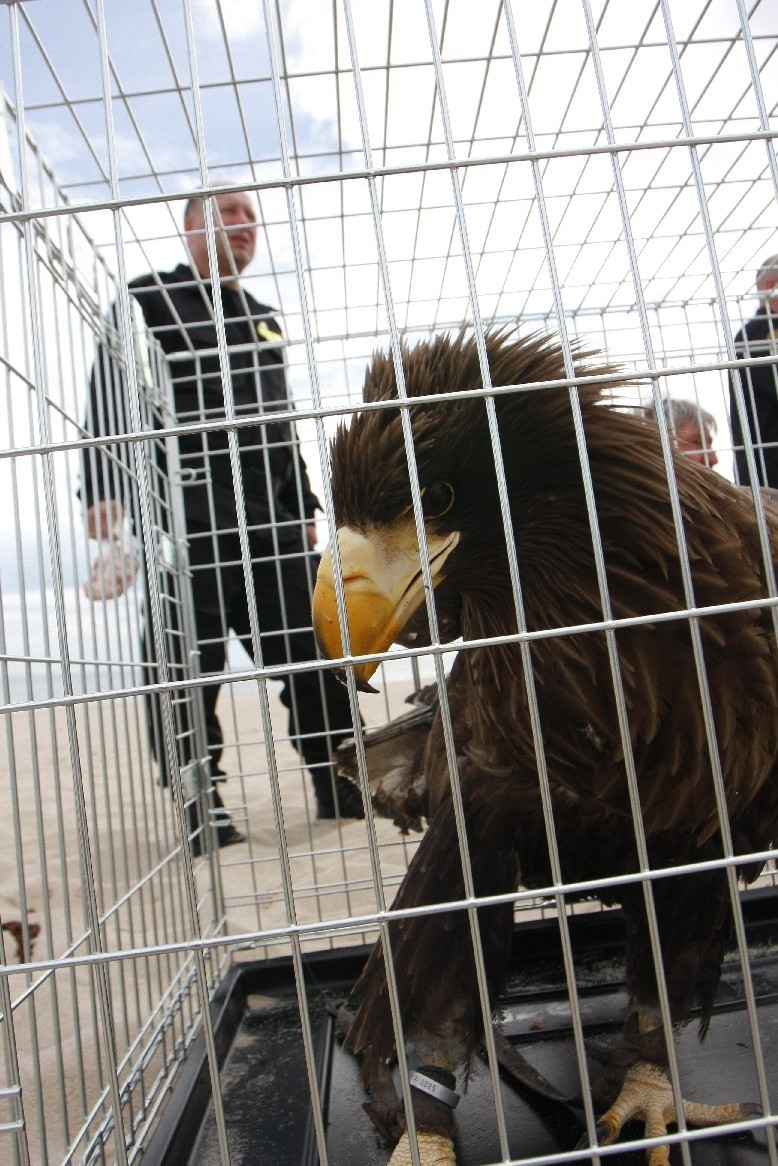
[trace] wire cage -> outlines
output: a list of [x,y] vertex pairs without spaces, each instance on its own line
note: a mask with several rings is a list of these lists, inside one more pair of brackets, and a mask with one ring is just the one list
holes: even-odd
[[[621,368],[613,391],[623,412],[653,406],[667,460],[677,421],[660,404],[690,400],[712,439],[707,471],[739,481],[729,402],[742,412],[775,344],[747,353],[734,340],[757,309],[756,269],[776,249],[778,16],[770,0],[558,0],[532,6],[492,0],[344,0],[317,6],[303,0],[5,0],[0,7],[0,482],[0,668],[5,745],[0,970],[3,1059],[0,1155],[12,1162],[388,1162],[389,1152],[362,1112],[357,1064],[337,1047],[322,995],[349,991],[423,836],[377,815],[316,817],[321,787],[295,721],[300,678],[325,676],[321,657],[281,659],[264,631],[256,561],[281,574],[302,561],[312,591],[317,562],[305,541],[304,470],[322,506],[315,517],[318,555],[335,534],[328,442],[357,413],[372,354],[466,330],[558,335],[569,354],[579,343]],[[624,1013],[623,972],[613,973],[613,919],[593,887],[583,903],[552,882],[506,895],[536,963],[513,969],[503,1028],[521,1042],[562,1030],[584,1117],[545,1123],[507,1092],[488,1020],[483,1060],[460,1113],[459,1163],[596,1160],[583,1035]],[[725,965],[723,1000],[745,1001],[726,1035],[747,1052],[743,1081],[763,1111],[727,1146],[684,1128],[674,1139],[672,1162],[777,1162],[775,1081],[774,850],[766,850],[760,882],[740,891],[725,855],[738,944]],[[173,350],[139,309],[138,278],[185,264],[184,217],[201,198],[207,269],[189,277],[200,293],[217,263],[219,199],[239,191],[256,210],[256,256],[235,286],[240,317],[267,303],[272,323],[235,347],[228,309],[210,298],[209,341]],[[372,696],[347,688],[357,776],[365,787],[364,732],[406,713],[408,696],[431,683],[441,692],[461,646],[433,633],[432,643],[404,641],[383,652]],[[262,556],[255,550],[244,436],[254,425],[256,464],[271,475],[275,447],[265,402],[236,398],[235,352],[260,384],[271,359],[289,389],[274,411],[297,460],[290,484],[295,523],[271,506]],[[214,536],[217,476],[226,474],[237,502],[228,548]],[[211,632],[198,631],[194,594],[208,571],[215,581]],[[123,503],[90,529],[86,480]],[[223,587],[229,574],[247,602],[244,624],[232,624]],[[210,697],[219,673],[220,758],[213,772]],[[694,1050],[686,1044],[671,1069],[686,1091]],[[282,605],[275,636],[287,644],[301,629]],[[768,440],[746,444],[754,487]],[[752,496],[766,562],[771,556],[757,489]],[[225,1034],[237,1009],[245,1025],[231,1048]],[[421,515],[421,492],[411,469],[412,504]],[[220,846],[227,820],[240,837]],[[182,384],[197,406],[181,412]],[[570,953],[591,943],[589,964]],[[422,1161],[411,1129],[409,1161]],[[774,577],[761,606],[775,605]]]

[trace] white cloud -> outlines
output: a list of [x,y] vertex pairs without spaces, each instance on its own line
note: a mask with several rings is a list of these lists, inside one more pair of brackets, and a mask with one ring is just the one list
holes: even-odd
[[261,4],[256,0],[252,3],[242,0],[191,0],[192,15],[196,33],[208,37],[222,37],[222,23],[229,39],[237,41],[251,38],[264,29],[264,23]]

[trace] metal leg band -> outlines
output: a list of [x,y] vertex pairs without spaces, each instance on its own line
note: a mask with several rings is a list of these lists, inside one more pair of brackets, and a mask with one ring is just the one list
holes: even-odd
[[460,1095],[432,1078],[414,1069],[409,1075],[409,1079],[412,1086],[429,1095],[452,1109],[456,1108],[460,1099]]

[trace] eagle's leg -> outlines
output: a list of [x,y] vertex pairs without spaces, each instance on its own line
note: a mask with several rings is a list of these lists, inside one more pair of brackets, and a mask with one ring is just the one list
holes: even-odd
[[[363,1081],[369,1089],[380,1076],[383,1065],[405,1050],[396,1048],[387,980],[389,952],[394,973],[405,1042],[413,1049],[419,1068],[411,1071],[413,1117],[423,1166],[446,1166],[455,1164],[453,1107],[456,1099],[456,1073],[466,1071],[484,1030],[470,913],[464,909],[453,909],[389,921],[389,945],[376,944],[357,986],[364,994],[346,1045],[363,1059]],[[459,848],[451,840],[457,837],[452,798],[446,797],[434,814],[395,899],[394,910],[456,901],[466,896]],[[463,797],[474,888],[478,896],[498,895],[514,889],[518,876],[514,827],[499,798],[479,802],[463,781]],[[512,904],[501,903],[477,908],[477,919],[488,997],[495,1000],[505,974],[513,926]],[[412,1161],[408,1133],[404,1132],[389,1163],[396,1166]]]
[[[599,1145],[606,1146],[616,1142],[625,1124],[632,1120],[643,1122],[646,1138],[661,1138],[667,1134],[668,1125],[677,1123],[677,1112],[672,1088],[664,1067],[656,1062],[640,1058],[628,1067],[619,1096],[597,1123],[597,1134]],[[686,1122],[692,1126],[711,1126],[740,1121],[759,1113],[759,1107],[749,1104],[729,1104],[714,1106],[683,1100],[683,1111]],[[670,1166],[669,1145],[663,1144],[652,1148],[647,1153],[648,1166]],[[638,1014],[638,1033],[653,1042],[650,1037],[660,1029],[656,1018]]]
[[[414,1120],[417,1133],[421,1166],[456,1166],[453,1111],[459,1099],[456,1089],[455,1067],[462,1064],[467,1058],[467,1047],[456,1035],[460,1021],[451,1017],[441,1031],[434,1034],[420,1031],[416,1033],[413,1044],[416,1057],[420,1063],[419,1068],[410,1072]],[[412,1161],[409,1136],[406,1130],[394,1150],[388,1166],[410,1166]]]
[[[412,1083],[413,1114],[421,1166],[456,1166],[456,1158],[453,1133],[453,1110],[451,1106],[441,1101]],[[442,1092],[455,1090],[456,1078],[450,1070],[432,1065],[424,1065],[412,1074],[412,1081],[426,1081],[426,1088],[442,1087]],[[405,1129],[390,1159],[388,1166],[412,1166],[412,1160],[409,1132]]]

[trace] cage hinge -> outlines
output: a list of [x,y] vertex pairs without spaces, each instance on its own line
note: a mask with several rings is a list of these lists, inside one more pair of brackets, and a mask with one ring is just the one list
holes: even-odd
[[201,758],[180,767],[182,791],[184,800],[188,801],[210,788],[210,764]]
[[184,569],[187,561],[185,547],[183,543],[164,531],[160,531],[158,536],[157,559],[158,565],[168,571],[179,573]]

